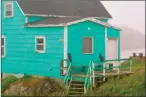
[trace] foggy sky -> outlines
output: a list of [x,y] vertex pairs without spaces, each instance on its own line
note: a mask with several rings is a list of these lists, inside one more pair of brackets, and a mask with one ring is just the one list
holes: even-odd
[[131,28],[133,28],[139,31],[144,34],[145,34],[145,1],[101,1],[102,3],[106,8],[111,15],[112,15],[113,19],[109,20],[109,23],[116,25],[123,25],[127,26]]

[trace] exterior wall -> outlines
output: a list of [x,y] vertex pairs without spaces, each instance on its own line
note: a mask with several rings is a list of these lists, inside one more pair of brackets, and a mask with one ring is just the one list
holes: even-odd
[[[82,66],[86,66],[86,67],[88,66],[90,61],[99,61],[98,53],[99,55],[99,53],[103,55],[105,58],[105,39],[104,41],[105,37],[105,27],[96,23],[94,23],[90,21],[87,21],[79,23],[69,26],[68,29],[68,53],[71,53],[73,62],[73,67],[75,68],[76,66],[76,69],[72,69],[77,71],[74,72],[78,72],[83,71],[83,70]],[[82,54],[82,38],[86,36],[94,37],[93,38],[93,54]],[[89,29],[91,30],[88,30]]]
[[106,23],[108,22],[108,19],[100,19],[96,18],[96,19]]
[[33,22],[44,19],[44,17],[34,16],[28,16],[28,22]]
[[[19,8],[15,2],[14,3],[14,17],[12,18],[4,18],[4,15],[2,15],[2,35],[5,35],[6,37],[6,57],[2,58],[2,72],[5,73],[13,73],[20,74],[20,73],[36,75],[40,75],[52,77],[61,77],[60,74],[60,61],[61,59],[62,61],[64,52],[63,51],[63,42],[59,42],[59,39],[63,39],[64,37],[64,28],[62,27],[58,27],[38,28],[24,28],[25,18],[19,9]],[[45,36],[46,38],[46,53],[36,53],[35,50],[35,36],[38,35]],[[2,13],[4,13],[3,11],[4,6],[2,1]]]
[[120,31],[116,29],[112,28],[107,28],[107,37],[110,38],[117,38],[118,40],[118,57],[120,60]]

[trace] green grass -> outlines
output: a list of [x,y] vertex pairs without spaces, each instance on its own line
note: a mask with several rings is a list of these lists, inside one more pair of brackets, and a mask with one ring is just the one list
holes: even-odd
[[[140,69],[144,69],[145,67],[144,63],[145,65],[145,61],[143,59],[142,61],[138,59],[134,59],[136,60],[133,60],[132,68],[132,72],[134,72]],[[123,63],[122,62],[121,66],[129,66],[130,62],[131,61],[127,61]],[[130,67],[125,67],[127,68],[120,68],[120,70],[130,70]]]
[[[144,96],[145,94],[145,72],[144,68],[145,70],[145,65],[144,61],[142,62],[139,60],[134,60],[133,62],[132,71],[135,72],[135,73],[127,77],[122,78],[124,79],[121,79],[117,80],[119,79],[113,80],[115,79],[109,79],[109,81],[102,85],[100,87],[93,90],[89,90],[87,94],[87,96]],[[129,63],[130,62],[125,62],[121,65],[128,65]]]
[[10,77],[7,77],[2,80],[2,84],[1,89],[2,87],[2,92],[3,92],[7,89],[10,84],[16,82],[18,79],[17,78],[13,76],[8,76]]

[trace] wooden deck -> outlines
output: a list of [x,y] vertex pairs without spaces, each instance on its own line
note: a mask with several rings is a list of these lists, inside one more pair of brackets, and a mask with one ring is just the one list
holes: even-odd
[[[135,72],[125,71],[120,71],[119,74],[116,72],[107,72],[105,73],[105,77],[109,77],[121,75],[125,75],[134,73]],[[76,74],[72,74],[73,77],[80,77],[85,78],[86,76],[86,74],[84,73],[80,73]],[[95,72],[95,77],[103,77],[103,72]]]

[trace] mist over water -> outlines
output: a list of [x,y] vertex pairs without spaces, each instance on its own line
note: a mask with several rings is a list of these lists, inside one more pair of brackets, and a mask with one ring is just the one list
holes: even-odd
[[139,55],[139,53],[142,53],[144,57],[145,55],[145,48],[141,48],[143,49],[133,49],[129,50],[121,51],[121,58],[130,58],[128,57],[133,55],[133,53],[137,53],[135,54]]

